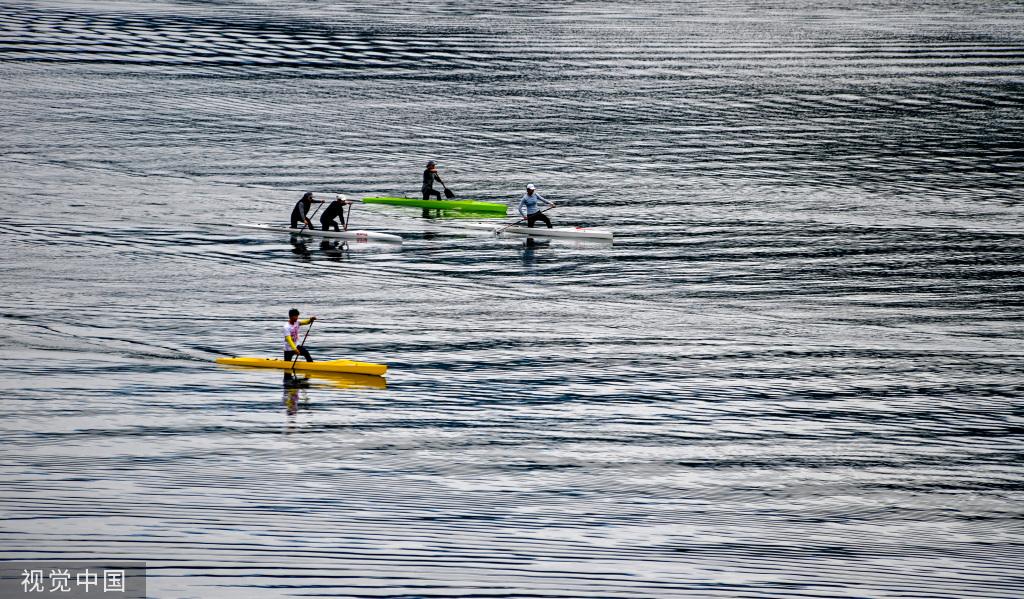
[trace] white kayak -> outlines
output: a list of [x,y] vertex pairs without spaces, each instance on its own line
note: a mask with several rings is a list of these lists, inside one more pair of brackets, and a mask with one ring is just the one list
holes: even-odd
[[240,227],[314,237],[349,239],[358,242],[368,242],[373,241],[393,243],[402,243],[403,239],[397,235],[373,231],[361,230],[336,231],[330,230],[326,231],[306,228],[302,229],[288,227],[281,225],[272,225],[260,223],[252,223],[250,224],[237,224]]
[[453,223],[452,226],[464,227],[482,231],[486,230],[496,233],[522,235],[536,237],[578,238],[587,239],[613,240],[613,232],[609,230],[579,227],[569,228],[557,228],[514,226],[505,227],[482,223]]

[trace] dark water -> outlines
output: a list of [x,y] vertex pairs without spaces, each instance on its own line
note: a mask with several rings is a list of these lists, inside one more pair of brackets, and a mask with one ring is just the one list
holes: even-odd
[[[1024,8],[1011,2],[555,2],[521,3],[129,2],[69,0],[0,4],[0,218],[4,417],[0,422],[0,559],[129,558],[148,561],[152,597],[390,596],[395,597],[1022,597],[1024,392],[1024,184]],[[423,163],[431,157],[460,196],[511,202],[528,181],[557,202],[556,224],[614,228],[615,245],[560,241],[536,244],[445,228],[405,208],[355,206],[357,226],[402,234],[405,245],[290,243],[286,237],[231,227],[238,222],[281,221],[304,189],[361,196],[416,193]],[[218,355],[273,355],[284,315],[293,306],[320,317],[308,339],[314,354],[388,363],[387,387],[346,379],[312,379],[308,389],[284,390],[278,372],[230,370],[211,364]]]

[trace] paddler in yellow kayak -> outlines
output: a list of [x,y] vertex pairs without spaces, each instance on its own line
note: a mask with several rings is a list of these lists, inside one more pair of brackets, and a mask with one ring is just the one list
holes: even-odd
[[304,320],[299,320],[300,313],[298,309],[292,308],[288,314],[289,318],[283,329],[284,333],[284,360],[291,361],[298,355],[302,355],[308,363],[314,361],[309,352],[304,345],[300,345],[299,336],[299,330],[301,325],[306,325],[310,324],[316,320],[316,315]]

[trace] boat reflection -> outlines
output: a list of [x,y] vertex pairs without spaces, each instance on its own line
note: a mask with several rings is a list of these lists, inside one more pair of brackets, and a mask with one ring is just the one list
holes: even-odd
[[310,371],[303,371],[303,374],[306,378],[318,381],[335,388],[351,389],[356,388],[365,388],[384,389],[387,387],[386,378],[378,376],[349,373],[341,373]]
[[477,212],[462,210],[422,209],[423,219],[429,219],[433,220],[440,219],[446,220],[451,219],[468,219],[472,220],[491,219],[502,219],[507,218],[505,214],[490,212]]

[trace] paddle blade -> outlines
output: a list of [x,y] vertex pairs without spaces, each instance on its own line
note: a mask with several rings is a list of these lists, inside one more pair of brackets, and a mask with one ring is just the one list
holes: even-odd
[[444,188],[444,195],[446,199],[451,199],[455,197],[455,194],[450,189],[446,188]]

